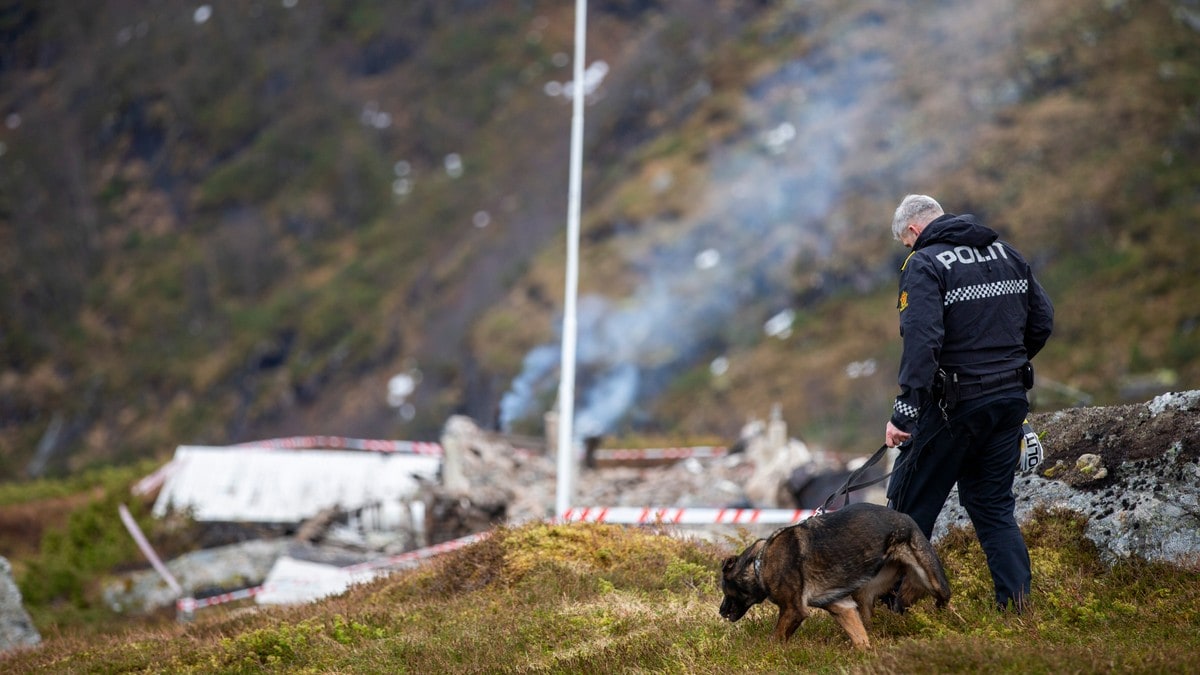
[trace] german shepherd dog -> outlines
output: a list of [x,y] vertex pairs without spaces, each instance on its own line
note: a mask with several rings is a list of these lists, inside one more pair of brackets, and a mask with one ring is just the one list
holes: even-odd
[[867,632],[876,599],[894,589],[899,581],[893,608],[900,611],[928,594],[934,597],[939,608],[945,606],[951,594],[940,559],[912,517],[878,504],[856,503],[775,531],[767,539],[759,539],[739,554],[723,561],[721,585],[724,596],[720,609],[721,616],[735,623],[752,606],[768,599],[780,608],[772,637],[785,643],[805,620],[812,608],[824,609],[832,615],[859,650],[869,648]]

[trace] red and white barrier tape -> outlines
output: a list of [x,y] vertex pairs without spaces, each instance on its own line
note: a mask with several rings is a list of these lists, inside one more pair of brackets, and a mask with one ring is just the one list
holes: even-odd
[[722,524],[791,524],[815,515],[816,510],[798,509],[755,509],[721,508],[635,507],[574,507],[567,510],[561,517],[562,522],[584,522],[626,524],[642,524],[663,523],[687,525]]
[[176,595],[182,594],[182,588],[171,572],[163,563],[149,542],[124,503],[120,503],[118,509],[119,515],[123,523],[139,548],[155,570]]
[[[563,514],[560,521],[620,524],[645,524],[664,523],[684,525],[727,524],[792,524],[816,515],[816,510],[802,509],[681,508],[677,507],[572,507]],[[341,568],[349,573],[400,567],[465,547],[489,536],[490,532],[481,532],[443,543],[377,560],[373,560]],[[255,597],[269,588],[266,584],[199,599],[181,597],[176,604],[178,612],[190,613],[198,609]]]
[[[443,447],[439,443],[430,442],[360,439],[329,436],[300,436],[241,443],[231,447],[244,448],[292,449],[349,449],[385,453],[409,454],[436,457],[442,457],[444,453]],[[160,488],[178,467],[178,463],[173,460],[136,482],[131,489],[132,493],[139,496],[147,495]]]
[[132,494],[139,496],[145,496],[155,491],[161,487],[174,471],[178,469],[179,464],[172,460],[149,475],[144,477],[135,483],[131,488]]
[[189,613],[199,609],[253,597],[263,592],[268,588],[264,585],[260,585],[204,598],[197,599],[188,597],[177,600],[176,607],[178,612]]
[[[360,439],[336,436],[313,435],[271,439],[241,443],[236,447],[261,447],[291,449],[352,449],[389,453],[393,452],[438,456],[444,455],[444,449],[439,443],[431,442],[392,440]],[[674,459],[716,457],[727,454],[727,448],[716,446],[681,447],[632,449],[596,449],[596,457],[603,460]]]
[[727,448],[712,446],[696,446],[690,447],[653,448],[641,449],[597,449],[594,455],[597,460],[619,461],[640,460],[683,459],[694,457],[699,458],[707,458],[723,456],[727,453]]
[[378,560],[372,560],[342,568],[344,571],[353,572],[382,569],[397,567],[433,557],[458,549],[482,540],[489,536],[490,532],[481,532],[428,547],[392,556]]
[[445,453],[440,443],[430,442],[394,440],[360,439],[335,436],[315,435],[270,439],[237,444],[236,447],[258,447],[288,449],[350,449],[389,453],[403,453],[436,456],[441,456]]

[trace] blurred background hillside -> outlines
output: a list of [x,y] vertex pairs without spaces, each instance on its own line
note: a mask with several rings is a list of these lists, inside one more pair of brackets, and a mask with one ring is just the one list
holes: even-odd
[[564,266],[570,96],[587,91],[580,317],[579,431],[626,439],[732,440],[749,416],[764,417],[777,402],[794,434],[833,451],[864,452],[878,446],[894,392],[898,353],[894,284],[903,252],[887,228],[894,205],[909,191],[934,194],[951,213],[974,213],[1026,253],[1057,306],[1056,334],[1038,361],[1037,409],[1139,400],[1162,390],[1200,387],[1200,21],[1196,0],[1009,0],[886,2],[879,0],[599,0],[591,3],[585,86],[571,84],[573,3],[532,0],[269,0],[206,4],[147,0],[2,0],[0,12],[0,477],[14,481],[148,458],[164,459],[180,444],[223,444],[301,434],[435,440],[448,414],[467,414],[485,425],[538,435],[556,389]]

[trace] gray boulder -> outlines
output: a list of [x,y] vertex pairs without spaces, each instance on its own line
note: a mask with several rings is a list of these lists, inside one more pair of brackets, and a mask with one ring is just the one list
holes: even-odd
[[[1015,482],[1018,522],[1025,523],[1036,507],[1071,509],[1088,517],[1085,535],[1096,545],[1102,558],[1109,564],[1135,556],[1148,560],[1185,564],[1200,558],[1200,427],[1200,391],[1161,395],[1147,404],[1067,411],[1033,420],[1049,439],[1071,440],[1063,446],[1047,447],[1047,467],[1039,473],[1022,474]],[[954,490],[949,497],[934,529],[934,540],[944,535],[951,525],[967,526],[971,523]]]
[[41,642],[41,637],[24,607],[19,589],[13,579],[11,566],[7,559],[0,555],[0,653],[18,648],[37,645]]

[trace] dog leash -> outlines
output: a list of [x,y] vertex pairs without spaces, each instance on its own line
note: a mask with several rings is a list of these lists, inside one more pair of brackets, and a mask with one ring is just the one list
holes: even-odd
[[845,496],[843,507],[849,504],[850,493],[868,487],[875,485],[889,478],[893,472],[888,473],[878,478],[859,483],[855,483],[866,470],[878,462],[889,449],[885,443],[861,466],[849,475],[843,485],[830,495],[821,507],[816,510],[819,515],[825,513],[833,502],[840,496]]

